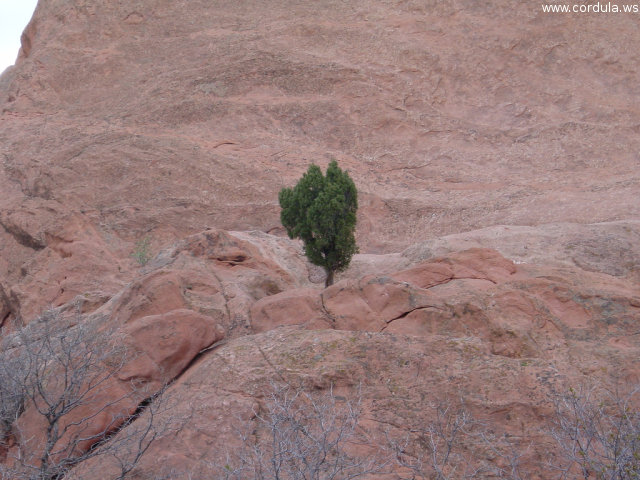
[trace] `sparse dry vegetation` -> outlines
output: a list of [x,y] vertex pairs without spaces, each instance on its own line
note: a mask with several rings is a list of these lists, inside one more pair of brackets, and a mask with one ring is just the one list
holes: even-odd
[[217,468],[219,474],[214,478],[225,478],[230,480],[313,479],[356,479],[379,472],[391,462],[368,436],[360,424],[362,412],[359,397],[352,401],[337,396],[331,388],[322,395],[313,394],[298,388],[285,384],[272,386],[262,409],[255,413],[253,428],[243,425],[238,428],[242,448],[235,452],[229,452],[226,464]]
[[631,480],[640,478],[640,413],[638,409],[638,400],[640,400],[640,387],[636,387],[627,392],[620,387],[612,391],[592,387],[572,388],[565,394],[557,398],[555,403],[556,413],[551,431],[559,452],[559,463],[552,466],[558,470],[559,478],[574,480],[584,479],[613,480]]
[[[99,332],[89,325],[63,319],[58,311],[52,310],[3,339],[0,357],[0,451],[10,458],[0,469],[2,479],[56,480],[66,477],[74,467],[96,456],[111,456],[119,467],[113,479],[123,479],[135,466],[162,429],[158,426],[156,413],[162,404],[156,392],[147,392],[142,385],[128,384],[124,387],[119,384],[118,375],[130,359],[124,346],[112,332]],[[134,423],[140,413],[142,403],[148,412],[142,421]]]
[[264,411],[256,412],[253,423],[237,430],[243,448],[228,454],[227,463],[217,468],[215,477],[235,480],[254,479],[316,479],[385,478],[423,480],[486,479],[523,480],[531,476],[522,466],[523,457],[536,450],[542,459],[536,468],[539,474],[560,480],[629,480],[638,478],[639,464],[640,422],[636,404],[638,388],[626,393],[602,391],[597,396],[594,389],[573,389],[553,399],[556,406],[555,416],[549,419],[545,433],[548,440],[537,444],[531,440],[496,434],[487,422],[474,418],[462,403],[450,402],[432,406],[431,422],[410,426],[401,436],[387,434],[384,440],[372,436],[362,428],[362,399],[338,399],[331,389],[321,394],[313,394],[286,386],[275,387],[265,403]]

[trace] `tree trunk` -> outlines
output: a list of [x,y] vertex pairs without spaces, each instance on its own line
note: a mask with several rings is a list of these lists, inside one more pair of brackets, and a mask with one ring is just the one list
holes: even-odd
[[326,269],[327,276],[326,279],[325,284],[325,288],[330,286],[333,285],[334,281],[334,271],[332,270]]

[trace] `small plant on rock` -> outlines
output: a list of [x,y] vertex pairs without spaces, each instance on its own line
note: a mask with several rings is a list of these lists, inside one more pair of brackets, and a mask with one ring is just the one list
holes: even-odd
[[139,265],[143,266],[147,264],[152,258],[151,251],[151,240],[149,236],[145,236],[137,241],[135,245],[135,249],[131,255],[136,261]]

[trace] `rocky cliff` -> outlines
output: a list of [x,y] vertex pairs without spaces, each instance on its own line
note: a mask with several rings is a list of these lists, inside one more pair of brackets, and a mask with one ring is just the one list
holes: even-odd
[[[55,309],[58,319],[112,331],[135,352],[103,398],[112,403],[134,384],[148,386],[143,396],[136,388],[126,408],[134,410],[165,383],[172,411],[157,415],[185,419],[181,428],[160,435],[132,475],[187,477],[185,472],[205,471],[234,440],[234,419],[255,419],[270,383],[287,381],[361,400],[365,430],[377,438],[400,438],[431,423],[434,405],[458,399],[500,439],[495,445],[520,447],[525,478],[534,478],[548,452],[548,424],[557,394],[588,382],[604,387],[638,384],[640,297],[639,132],[637,18],[632,14],[550,14],[525,1],[295,1],[41,0],[22,38],[20,59],[0,77],[0,321],[4,338],[11,339],[20,323],[37,325],[43,310]],[[361,252],[337,284],[323,291],[322,273],[305,261],[298,243],[286,239],[279,223],[278,190],[294,183],[312,162],[325,166],[332,157],[349,170],[361,194],[357,234]],[[42,426],[28,404],[0,449],[0,459],[8,464]],[[505,457],[475,444],[485,463],[505,469]],[[81,468],[107,470],[109,462],[93,459]],[[5,351],[21,348],[9,341]]]

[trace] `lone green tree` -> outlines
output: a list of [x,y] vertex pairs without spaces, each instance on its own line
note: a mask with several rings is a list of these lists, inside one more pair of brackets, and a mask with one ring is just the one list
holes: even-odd
[[354,234],[356,223],[357,199],[357,191],[354,183],[347,173],[342,171],[335,160],[329,164],[325,177],[318,165],[311,165],[295,187],[282,189],[278,195],[281,208],[281,221],[290,238],[300,238],[304,243],[305,254],[312,263],[323,267],[327,274],[325,286],[333,285],[334,273],[347,269],[353,255],[358,252]]

